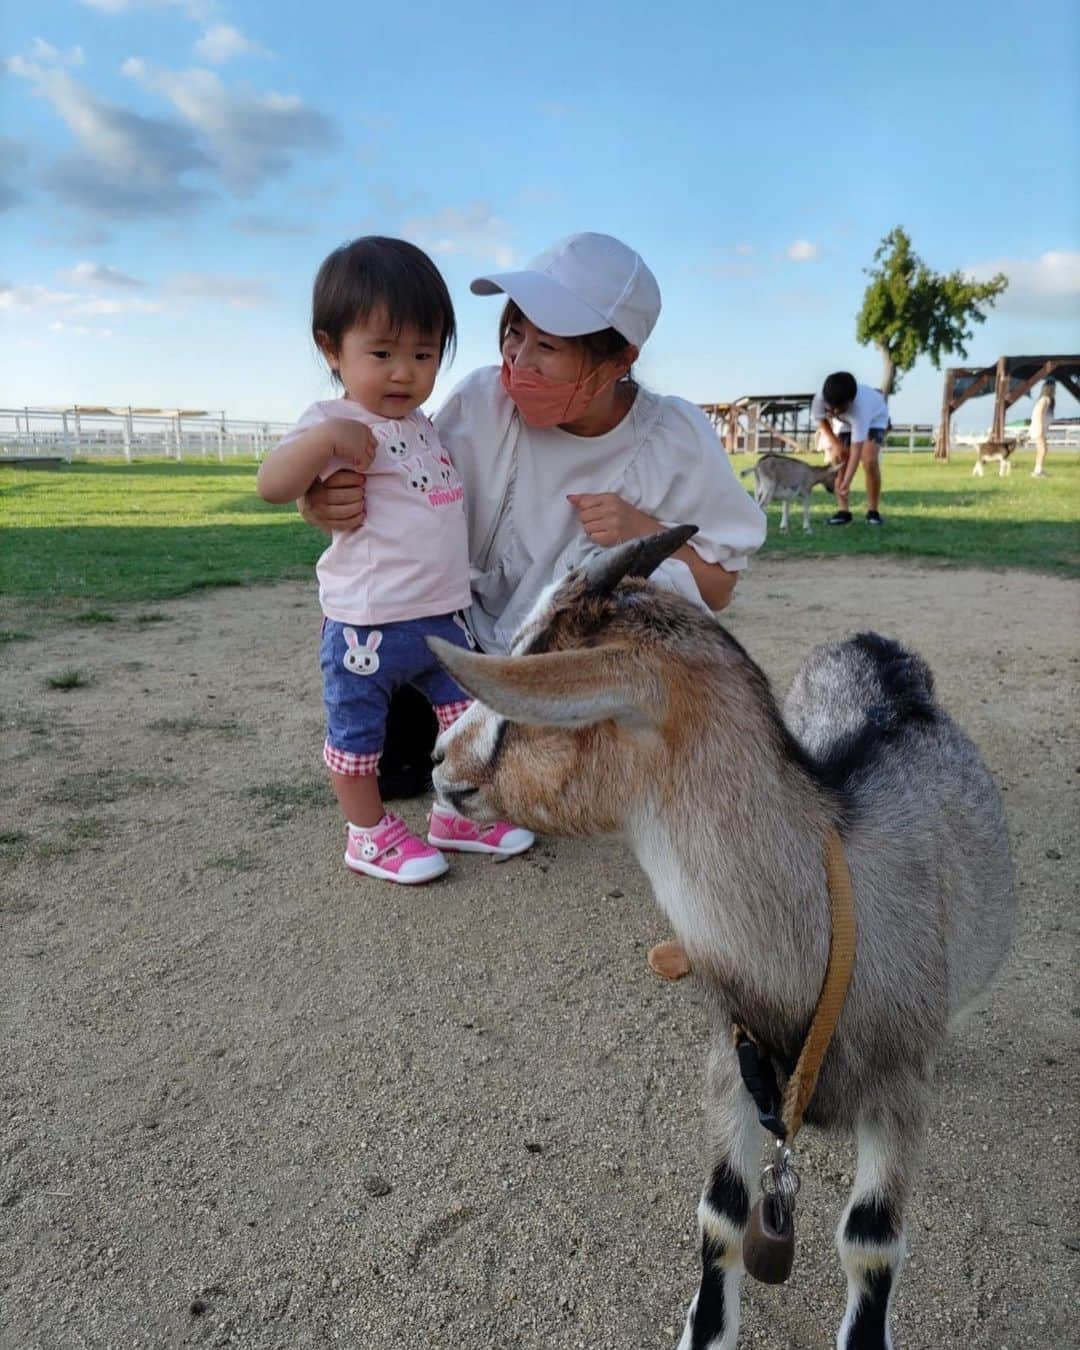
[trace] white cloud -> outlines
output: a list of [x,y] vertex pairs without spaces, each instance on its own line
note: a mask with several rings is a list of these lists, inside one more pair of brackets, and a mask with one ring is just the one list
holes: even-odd
[[81,337],[108,338],[112,337],[112,329],[93,328],[83,325],[74,325],[57,320],[48,325],[51,332]]
[[37,285],[15,285],[0,281],[0,310],[6,310],[10,312],[26,312],[73,303],[79,297],[69,292],[61,292]]
[[496,216],[485,203],[477,202],[462,208],[447,207],[429,216],[416,216],[406,219],[402,225],[403,235],[435,255],[472,257],[502,267],[514,266],[516,255],[508,237],[508,225]]
[[209,22],[215,12],[216,6],[213,0],[79,0],[83,5],[101,13],[114,15],[142,10],[180,9],[188,18],[198,22]]
[[238,308],[251,308],[264,303],[268,298],[267,289],[262,282],[248,278],[234,275],[191,272],[173,275],[164,283],[169,292],[181,297],[195,299],[211,299]]
[[118,270],[103,264],[86,261],[81,261],[73,268],[59,273],[62,279],[73,285],[88,285],[124,289],[145,287],[147,283]]
[[997,310],[1038,318],[1066,318],[1080,316],[1080,251],[1057,250],[1046,252],[1034,259],[1004,257],[980,263],[965,269],[967,275],[976,280],[987,280],[1000,272],[1009,278],[1009,286],[996,303]]
[[734,245],[734,252],[742,256],[747,257],[752,256],[755,252],[755,245],[748,243],[738,243]]
[[77,45],[70,48],[66,51],[61,51],[41,38],[36,36],[30,51],[30,61],[41,62],[52,65],[63,65],[73,67],[78,67],[85,64],[85,56],[82,47]]
[[293,152],[303,149],[323,149],[337,137],[332,123],[322,114],[304,104],[300,97],[273,92],[261,93],[245,87],[228,88],[214,72],[196,68],[179,73],[153,67],[133,57],[123,63],[122,72],[144,88],[169,99],[185,123],[205,136],[223,180],[237,192],[252,191],[268,179],[289,170]]
[[196,142],[190,130],[175,122],[147,117],[104,101],[59,66],[41,64],[16,56],[6,63],[9,72],[30,82],[37,94],[47,100],[71,131],[79,148],[61,157],[42,175],[46,185],[64,202],[98,214],[117,217],[173,213],[188,209],[209,194],[185,181],[187,173],[211,166],[211,160]]
[[217,23],[208,28],[194,44],[194,50],[202,59],[216,65],[224,64],[236,57],[247,55],[266,56],[270,54],[258,43],[248,38],[234,26],[224,23]]
[[789,260],[797,262],[807,262],[816,260],[820,254],[820,247],[816,244],[804,239],[798,239],[791,244],[785,252]]
[[116,315],[126,313],[136,313],[149,314],[162,312],[164,306],[158,302],[131,297],[126,299],[114,298],[92,298],[80,300],[73,308],[73,313],[83,315]]
[[59,291],[36,284],[20,285],[0,282],[0,310],[12,313],[30,313],[62,310],[70,317],[114,315],[125,313],[158,313],[164,308],[161,304],[138,297],[116,298],[104,298],[72,291]]

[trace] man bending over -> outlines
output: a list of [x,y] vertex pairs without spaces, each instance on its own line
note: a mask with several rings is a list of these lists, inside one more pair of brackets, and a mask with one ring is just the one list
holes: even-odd
[[[847,525],[853,522],[848,500],[850,487],[859,463],[863,466],[867,498],[866,522],[872,525],[882,525],[879,509],[881,488],[880,451],[890,421],[886,400],[875,388],[859,383],[849,372],[835,372],[825,379],[821,394],[814,396],[810,415],[817,420],[820,431],[833,448],[835,461],[843,466],[835,484],[838,508],[828,521],[829,525]],[[846,429],[837,434],[833,429],[831,418],[836,418]]]

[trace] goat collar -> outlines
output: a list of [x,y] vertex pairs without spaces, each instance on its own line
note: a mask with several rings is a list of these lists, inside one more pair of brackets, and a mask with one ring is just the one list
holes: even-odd
[[781,1112],[778,1116],[779,1095],[771,1062],[748,1029],[736,1023],[733,1027],[734,1040],[744,1083],[757,1105],[762,1125],[790,1146],[802,1125],[804,1114],[813,1096],[821,1067],[841,1012],[850,983],[856,951],[856,928],[850,875],[838,833],[831,827],[825,835],[824,860],[830,905],[831,933],[826,971],[816,1007],[800,1053],[786,1085]]

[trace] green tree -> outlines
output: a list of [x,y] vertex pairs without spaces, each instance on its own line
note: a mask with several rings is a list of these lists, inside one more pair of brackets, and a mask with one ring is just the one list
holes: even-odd
[[1006,276],[1000,273],[987,282],[972,281],[958,271],[943,275],[933,272],[913,250],[909,234],[899,226],[884,237],[874,255],[876,266],[865,269],[870,281],[857,319],[856,336],[859,344],[876,346],[883,360],[882,392],[888,397],[899,385],[900,377],[912,368],[920,355],[927,354],[938,369],[943,355],[955,353],[967,357],[966,343],[972,338],[971,323],[984,323],[987,311],[1009,284]]

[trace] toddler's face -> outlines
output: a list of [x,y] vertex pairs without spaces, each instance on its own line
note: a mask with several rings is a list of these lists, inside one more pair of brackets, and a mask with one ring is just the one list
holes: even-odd
[[408,329],[397,331],[385,314],[376,312],[344,333],[338,353],[327,353],[328,359],[336,366],[348,397],[375,415],[390,418],[403,418],[420,406],[431,394],[439,366],[439,334],[424,334]]

